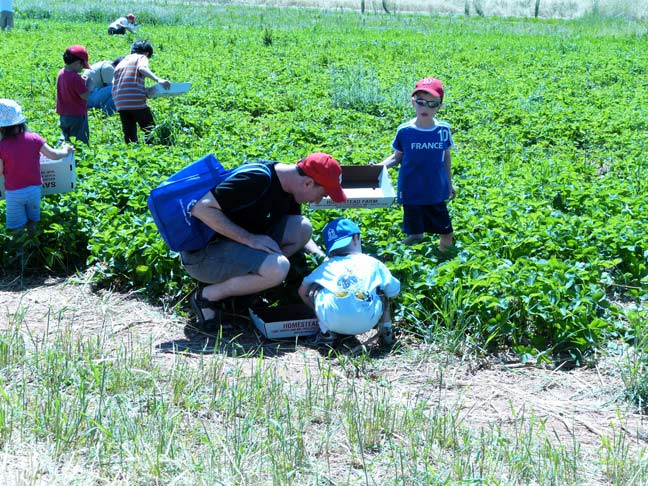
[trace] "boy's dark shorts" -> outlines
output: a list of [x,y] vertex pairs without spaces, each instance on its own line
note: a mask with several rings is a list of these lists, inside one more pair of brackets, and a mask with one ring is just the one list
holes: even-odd
[[[269,255],[266,251],[251,248],[247,246],[224,237],[217,237],[205,248],[194,251],[185,251],[181,252],[182,263],[186,271],[191,277],[200,282],[210,284],[220,283],[235,277],[256,273]],[[269,236],[280,244],[284,234],[287,218],[284,218],[269,231]]]
[[409,235],[416,234],[430,233],[444,235],[453,233],[453,229],[446,202],[442,201],[431,205],[403,205],[403,220],[402,229],[404,233]]

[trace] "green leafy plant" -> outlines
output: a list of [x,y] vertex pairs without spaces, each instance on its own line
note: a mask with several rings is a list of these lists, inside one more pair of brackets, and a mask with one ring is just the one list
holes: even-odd
[[626,398],[641,410],[645,412],[648,408],[648,317],[648,313],[645,309],[635,308],[625,313],[629,323],[628,333],[626,337],[630,345],[622,359],[620,368],[621,374],[625,387],[624,394]]
[[[35,240],[0,229],[3,274],[38,272],[71,273],[94,265],[96,284],[122,290],[138,290],[152,299],[178,303],[194,284],[159,237],[145,204],[150,190],[179,169],[212,151],[227,168],[258,157],[292,163],[312,151],[328,151],[345,165],[382,161],[389,152],[396,127],[414,115],[407,97],[415,80],[432,74],[444,80],[447,95],[437,117],[450,123],[456,145],[453,155],[453,180],[460,193],[449,205],[458,242],[454,254],[439,254],[435,236],[414,247],[401,246],[401,209],[322,211],[305,210],[315,227],[314,238],[329,219],[344,213],[361,224],[365,250],[384,260],[403,285],[394,313],[400,328],[422,338],[492,351],[512,348],[524,359],[567,359],[581,364],[605,340],[626,335],[609,294],[620,288],[646,306],[648,207],[641,181],[648,177],[645,150],[646,118],[640,116],[648,96],[640,84],[648,60],[641,47],[640,27],[620,21],[551,22],[514,20],[506,24],[490,18],[452,19],[403,16],[346,16],[327,11],[314,16],[300,10],[252,15],[253,9],[224,9],[210,6],[183,20],[174,9],[152,8],[145,13],[156,55],[152,61],[156,72],[174,80],[180,77],[193,81],[190,93],[182,97],[150,100],[156,121],[151,144],[123,145],[119,119],[90,112],[91,147],[77,146],[77,188],[73,193],[43,197],[41,230]],[[59,62],[48,47],[54,38],[62,45],[86,39],[91,59],[117,57],[128,47],[123,38],[99,38],[94,34],[115,11],[75,4],[69,7],[87,21],[71,26],[55,1],[49,10],[29,5],[30,66],[20,60],[26,32],[19,29],[0,44],[0,55],[13,70],[2,70],[2,86],[23,105],[32,129],[51,142],[59,137],[57,115],[50,110]],[[278,289],[273,298],[288,301],[294,298],[292,284]],[[429,43],[420,42],[422,30],[436,33]],[[226,36],[212,27],[227,23]]]

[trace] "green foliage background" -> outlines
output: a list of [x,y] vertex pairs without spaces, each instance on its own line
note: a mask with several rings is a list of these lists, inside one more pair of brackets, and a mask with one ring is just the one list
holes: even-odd
[[[453,169],[458,198],[450,204],[458,247],[455,258],[442,258],[435,250],[436,240],[410,249],[400,246],[400,209],[346,211],[363,227],[365,250],[384,259],[404,285],[397,312],[401,327],[428,339],[440,328],[462,334],[478,345],[494,349],[510,346],[521,355],[568,356],[578,361],[608,337],[623,336],[626,331],[612,295],[646,304],[648,268],[646,175],[648,29],[645,23],[593,17],[576,21],[545,21],[417,16],[363,16],[354,13],[196,6],[190,13],[170,5],[137,14],[143,25],[137,37],[150,39],[156,51],[150,65],[154,72],[173,81],[193,81],[192,91],[184,97],[150,100],[158,125],[155,146],[125,146],[118,118],[90,113],[91,147],[77,147],[78,188],[74,193],[44,197],[42,232],[35,241],[0,231],[3,271],[65,272],[95,264],[99,283],[122,289],[142,289],[152,298],[174,303],[194,285],[159,237],[145,205],[149,190],[175,171],[211,151],[228,167],[258,157],[292,163],[312,151],[328,151],[344,164],[365,164],[388,156],[396,127],[413,115],[407,98],[415,80],[432,75],[445,81],[447,95],[439,117],[451,123],[454,138]],[[57,3],[32,5],[18,12],[15,31],[3,35],[0,47],[0,96],[15,99],[24,107],[31,128],[55,145],[59,135],[55,103],[55,82],[65,47],[78,43],[86,45],[92,62],[127,54],[132,37],[106,36],[106,27],[114,11],[67,1],[72,17]],[[308,211],[316,231],[340,211]],[[5,204],[0,202],[0,218],[4,219]],[[21,248],[26,258],[15,258]]]

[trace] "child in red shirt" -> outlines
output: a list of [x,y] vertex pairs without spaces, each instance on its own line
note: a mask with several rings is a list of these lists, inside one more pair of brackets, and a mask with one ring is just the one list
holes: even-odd
[[85,68],[89,68],[87,49],[80,45],[74,45],[67,48],[63,56],[65,67],[60,70],[57,77],[57,89],[56,110],[60,117],[60,125],[64,139],[68,142],[73,135],[78,140],[89,144],[89,131],[87,101],[90,93],[83,78],[78,74]]
[[35,231],[37,223],[40,219],[40,202],[42,182],[40,172],[40,155],[55,160],[63,158],[74,151],[73,147],[67,145],[60,149],[54,149],[48,145],[42,137],[35,133],[27,131],[25,120],[21,107],[15,101],[7,99],[0,99],[0,174],[4,175],[5,182],[6,214],[7,230],[18,230],[26,227],[32,235]]

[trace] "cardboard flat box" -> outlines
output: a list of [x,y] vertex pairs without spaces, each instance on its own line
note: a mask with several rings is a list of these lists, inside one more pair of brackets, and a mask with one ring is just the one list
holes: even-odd
[[347,196],[347,201],[342,203],[337,203],[333,201],[328,197],[324,198],[320,203],[309,205],[313,208],[319,209],[334,208],[387,208],[392,204],[395,198],[395,192],[391,184],[388,172],[386,167],[377,165],[372,166],[367,165],[363,166],[342,166],[342,186]]
[[296,304],[294,305],[260,308],[251,308],[249,311],[251,319],[257,328],[266,338],[273,339],[282,339],[314,335],[319,331],[319,327],[318,320],[313,310],[305,305]]
[[[65,158],[58,160],[51,160],[41,155],[40,166],[40,170],[43,183],[42,186],[42,196],[53,194],[70,192],[74,190],[76,186],[76,167],[73,153],[69,153]],[[0,199],[4,199],[5,195],[4,176],[0,173]]]
[[178,83],[171,83],[170,89],[165,89],[162,85],[158,84],[148,88],[148,97],[150,98],[161,97],[176,96],[187,93],[190,90],[191,84],[190,82],[180,82]]

